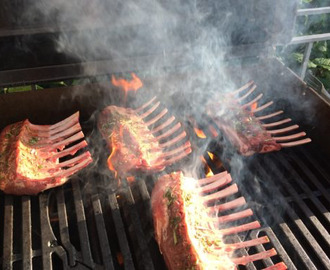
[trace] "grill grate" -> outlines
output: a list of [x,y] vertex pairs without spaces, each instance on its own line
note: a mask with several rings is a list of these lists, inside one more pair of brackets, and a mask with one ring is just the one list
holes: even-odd
[[[150,194],[153,184],[153,178],[141,179],[131,184],[124,180],[119,191],[115,192],[103,191],[92,185],[84,183],[78,178],[74,178],[70,183],[64,186],[44,193],[36,197],[23,196],[17,197],[6,195],[2,196],[4,219],[3,225],[4,229],[3,253],[1,258],[3,269],[28,269],[65,269],[69,268],[86,269],[166,269],[163,259],[153,238],[152,220],[150,214]],[[281,246],[274,233],[268,227],[252,233],[250,238],[257,238],[261,233],[268,236],[281,254]],[[240,269],[261,269],[282,260],[276,257],[260,262],[251,263]],[[256,254],[256,250],[247,250],[243,249],[241,254],[248,255]],[[261,245],[257,247],[258,251],[269,250],[266,246]],[[290,259],[286,258],[285,262],[289,265]],[[35,218],[40,215],[39,224]]]
[[[2,196],[4,220],[3,226],[4,232],[2,262],[3,269],[20,269],[24,264],[24,269],[64,269],[68,268],[87,269],[166,269],[164,262],[152,237],[152,223],[150,213],[150,194],[153,184],[153,178],[139,179],[133,183],[129,183],[124,179],[118,192],[109,192],[109,190],[101,190],[90,183],[85,184],[78,178],[74,178],[70,183],[62,187],[44,193],[36,197],[23,196],[17,197],[6,195]],[[261,269],[283,260],[291,269],[295,269],[280,242],[271,228],[267,227],[251,233],[250,238],[256,238],[260,235],[268,235],[281,257],[276,256],[262,261],[251,263],[239,269]],[[243,255],[251,255],[271,248],[267,245],[258,245],[257,250],[249,249],[241,251]]]
[[[291,198],[284,206],[285,212],[288,220],[286,222],[293,232],[296,240],[300,245],[293,245],[302,249],[308,254],[303,256],[298,256],[305,263],[297,269],[330,269],[330,260],[327,254],[330,254],[330,241],[329,228],[330,224],[329,211],[321,201],[326,201],[329,206],[329,185],[325,186],[315,176],[311,171],[315,169],[311,166],[307,167],[303,160],[304,156],[302,152],[298,155],[292,151],[288,151],[291,155],[292,159],[288,163],[289,157],[283,153],[266,157],[259,167],[263,177],[268,181],[266,171],[270,170],[278,181],[282,188],[286,190]],[[318,191],[321,195],[315,196],[314,191]],[[318,163],[314,159],[313,164]],[[266,168],[262,171],[260,167]],[[330,179],[329,176],[323,180]],[[311,158],[311,154],[307,155]]]
[[[286,149],[279,152],[267,154],[245,159],[246,169],[242,172],[232,172],[232,174],[239,173],[240,177],[233,177],[243,179],[241,185],[245,187],[242,191],[247,198],[251,198],[257,204],[262,205],[256,212],[260,220],[269,225],[266,232],[271,232],[271,236],[267,233],[282,259],[290,269],[330,269],[330,211],[329,207],[330,197],[330,189],[329,174],[324,169],[328,161],[327,156],[322,154],[313,146],[306,146],[293,149]],[[223,149],[218,146],[217,152],[220,156]]]
[[[155,178],[136,176],[136,181],[132,183],[123,178],[120,190],[114,191],[106,183],[116,181],[110,176],[104,176],[96,172],[92,175],[77,175],[66,185],[43,193],[38,196],[26,196],[18,197],[0,194],[0,268],[5,269],[129,269],[166,269],[163,258],[153,237],[153,227],[150,209],[150,196]],[[239,269],[262,269],[282,261],[291,269],[330,269],[330,236],[330,178],[327,169],[330,160],[318,150],[315,143],[293,149],[284,149],[280,152],[266,154],[244,159],[244,171],[236,171],[233,166],[231,173],[234,179],[242,179],[238,185],[243,196],[252,203],[251,208],[264,227],[249,234],[240,234],[235,237],[242,240],[267,235],[271,241],[267,244],[240,250],[243,255],[251,255],[274,247],[279,255],[239,267]],[[215,174],[223,169],[204,152],[204,159]],[[216,142],[212,142],[208,149],[220,158],[222,150]],[[205,149],[202,140],[196,142],[197,149]],[[224,168],[230,169],[230,160],[224,160]],[[208,129],[203,129],[208,138],[213,138]]]

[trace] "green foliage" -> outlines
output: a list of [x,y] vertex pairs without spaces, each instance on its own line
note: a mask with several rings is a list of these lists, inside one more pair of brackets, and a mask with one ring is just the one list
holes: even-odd
[[1,92],[4,93],[23,92],[28,91],[35,89],[33,90],[40,90],[44,88],[38,85],[32,86],[33,85],[28,85],[26,86],[9,87],[7,87],[0,89],[0,94]]
[[[330,41],[321,41],[314,43],[308,64],[308,68],[324,85],[327,90],[330,91]],[[321,15],[299,16],[297,19],[295,32],[295,36],[308,35],[326,33],[330,33],[330,14],[319,14]],[[301,45],[293,45],[277,48],[277,56],[292,69],[299,74],[301,69],[306,44]],[[302,0],[300,8],[313,8],[330,6],[330,0]]]
[[317,67],[324,68],[322,69],[330,70],[330,59],[324,58],[317,58],[313,60],[313,61]]
[[110,79],[109,76],[105,75],[95,77],[91,78],[82,78],[78,79],[61,81],[51,82],[39,83],[36,85],[26,85],[14,87],[8,87],[0,88],[0,94],[3,93],[23,92],[25,91],[38,90],[50,88],[59,88],[63,87],[72,86],[83,85],[91,83],[100,83],[104,82],[106,83],[110,83]]

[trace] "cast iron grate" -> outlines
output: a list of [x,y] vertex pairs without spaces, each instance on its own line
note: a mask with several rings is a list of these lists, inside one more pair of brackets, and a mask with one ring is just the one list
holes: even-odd
[[[3,269],[96,269],[166,269],[163,259],[153,238],[153,228],[150,210],[150,194],[154,181],[152,177],[145,179],[137,179],[133,184],[122,180],[122,186],[117,192],[112,192],[97,185],[82,181],[76,176],[71,182],[64,186],[44,193],[36,197],[25,196],[21,197],[6,195],[0,196],[3,203],[1,208],[3,236],[1,260]],[[262,261],[251,263],[239,269],[261,269],[283,260],[286,256],[275,234],[268,228],[263,228],[253,233],[248,237],[255,238],[260,234],[267,234],[280,255]],[[241,251],[246,255],[270,248],[260,244],[256,250],[250,249]],[[285,259],[286,264],[290,266],[290,258]],[[101,179],[96,174],[94,179]]]
[[[290,149],[283,149],[278,152],[258,155],[242,159],[244,170],[231,172],[234,178],[243,180],[240,184],[243,195],[249,200],[253,201],[257,206],[256,214],[263,223],[268,225],[268,229],[276,238],[270,237],[282,259],[290,269],[330,269],[330,182],[330,176],[326,169],[329,163],[329,157],[312,144]],[[226,150],[216,142],[212,146],[210,151],[220,156]],[[229,166],[230,161],[226,160],[224,166]],[[221,132],[217,130],[219,135],[221,139]],[[207,136],[213,136],[206,132]],[[210,159],[206,154],[205,158]]]
[[[117,181],[109,175],[105,176],[96,172],[92,175],[77,175],[66,185],[43,193],[38,196],[13,196],[0,194],[0,263],[3,269],[151,269],[167,269],[153,237],[153,227],[150,209],[150,195],[156,178],[136,176],[136,181],[132,182],[122,179],[121,187],[114,192],[107,183]],[[251,255],[274,247],[279,255],[242,266],[238,269],[262,269],[282,261],[287,265],[288,269],[329,269],[330,239],[329,235],[330,221],[330,181],[329,173],[324,169],[329,160],[311,145],[243,159],[245,171],[243,175],[233,167],[231,173],[234,179],[242,179],[239,184],[241,194],[246,198],[258,219],[262,222],[263,228],[235,236],[242,240],[267,235],[272,242],[266,244],[241,250],[242,255]],[[224,169],[213,161],[208,154],[204,152],[204,159],[215,174]],[[222,149],[215,143],[211,143],[208,149],[220,157]],[[224,160],[224,167],[230,169],[230,160]],[[207,137],[212,136],[205,130]]]

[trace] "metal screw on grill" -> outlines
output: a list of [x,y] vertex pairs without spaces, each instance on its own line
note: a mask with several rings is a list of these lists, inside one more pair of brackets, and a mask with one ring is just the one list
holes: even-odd
[[55,240],[53,240],[49,242],[49,247],[57,247],[59,245],[57,241]]

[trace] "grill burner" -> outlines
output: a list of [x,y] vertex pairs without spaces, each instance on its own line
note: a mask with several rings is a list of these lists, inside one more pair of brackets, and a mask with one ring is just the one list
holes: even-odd
[[[0,246],[0,261],[3,269],[42,269],[58,269],[67,268],[90,269],[165,269],[164,261],[153,238],[153,230],[150,212],[150,194],[155,180],[151,177],[136,176],[136,182],[128,183],[124,178],[121,190],[114,191],[104,183],[115,180],[96,172],[91,174],[77,176],[64,186],[44,193],[36,197],[17,197],[5,195],[0,195]],[[265,260],[252,263],[239,269],[261,269],[283,261],[291,269],[326,269],[330,267],[328,254],[330,245],[329,236],[330,219],[329,212],[330,185],[327,167],[329,156],[318,149],[320,137],[312,136],[313,144],[264,155],[259,155],[243,159],[244,167],[251,170],[235,171],[228,160],[223,160],[225,168],[231,171],[233,179],[242,179],[239,184],[241,194],[250,202],[254,202],[250,206],[264,226],[248,235],[242,234],[236,236],[242,239],[268,236],[272,243],[242,250],[243,255],[251,255],[274,247],[279,255]],[[4,96],[2,109],[9,114],[1,114],[3,125],[19,120],[14,118],[31,116],[31,120],[36,122],[42,110],[40,122],[58,121],[64,114],[84,108],[83,119],[87,119],[93,110],[85,100],[78,99],[73,102],[66,90],[56,89],[35,92],[16,94]],[[294,94],[295,87],[302,89],[301,83],[294,85],[294,79],[290,76],[277,79],[274,74],[274,82],[282,81],[284,89],[287,82]],[[223,169],[207,155],[203,156],[215,174]],[[208,150],[220,157],[223,150],[215,141]],[[318,124],[317,129],[323,135],[328,134],[321,131],[327,128]],[[19,103],[23,105],[13,112],[12,104]],[[326,112],[324,105],[318,113],[322,122],[322,112]],[[58,108],[59,100],[63,103],[58,111],[48,108]],[[205,128],[204,133],[210,138],[209,130]],[[105,105],[117,102],[105,100]],[[38,106],[30,106],[37,103],[33,99],[38,100]],[[265,74],[261,73],[260,78],[265,78]],[[308,134],[312,131],[304,128]],[[271,61],[269,66],[276,66]],[[277,106],[282,104],[275,100]],[[258,85],[262,88],[260,81]]]

